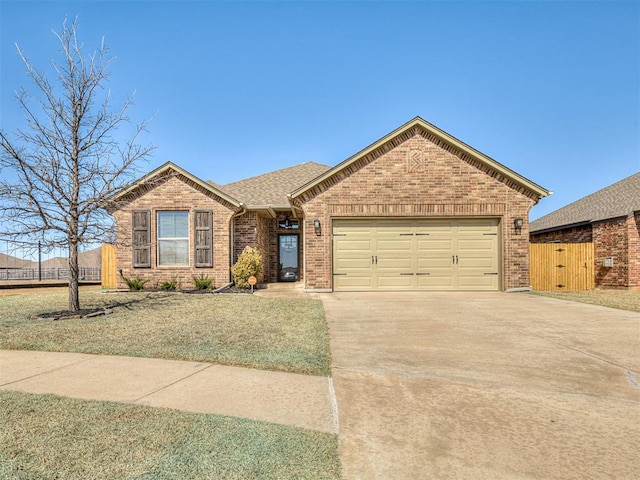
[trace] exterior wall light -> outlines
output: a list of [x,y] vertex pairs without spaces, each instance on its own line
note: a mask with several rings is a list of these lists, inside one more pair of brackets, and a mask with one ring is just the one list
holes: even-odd
[[514,227],[516,234],[520,234],[524,223],[522,218],[519,217],[514,219]]
[[321,235],[321,223],[319,219],[315,219],[313,223],[316,235]]

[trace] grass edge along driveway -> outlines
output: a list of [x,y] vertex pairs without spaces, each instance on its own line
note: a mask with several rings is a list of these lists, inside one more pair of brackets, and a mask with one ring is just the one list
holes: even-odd
[[134,293],[104,293],[96,291],[81,291],[81,308],[115,306],[113,314],[89,318],[50,320],[30,320],[33,315],[64,310],[66,306],[66,291],[58,292],[7,296],[0,297],[0,349],[54,351],[129,356],[194,361],[324,376],[330,375],[330,357],[328,332],[321,301],[313,299],[260,297],[251,295],[207,294],[198,295],[154,292]]
[[124,479],[336,479],[340,478],[340,464],[337,452],[338,436],[294,427],[216,415],[187,413],[149,407],[72,399],[51,395],[38,395],[0,390],[0,478],[7,478]]
[[632,311],[640,313],[640,291],[636,290],[596,289],[595,290],[577,291],[532,291],[531,294],[564,300],[603,306],[616,309]]

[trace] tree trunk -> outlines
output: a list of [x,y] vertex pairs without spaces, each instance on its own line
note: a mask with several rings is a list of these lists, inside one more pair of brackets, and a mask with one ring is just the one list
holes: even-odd
[[75,312],[80,310],[79,291],[79,275],[78,252],[78,245],[76,241],[69,241],[69,258],[68,262],[69,266],[69,306],[68,304],[69,311]]

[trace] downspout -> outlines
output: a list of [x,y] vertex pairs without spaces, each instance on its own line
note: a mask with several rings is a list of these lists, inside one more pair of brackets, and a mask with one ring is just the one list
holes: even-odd
[[[298,268],[302,270],[303,288],[306,288],[306,260],[307,250],[305,246],[306,238],[306,226],[304,210],[298,206],[294,204],[292,194],[287,194],[287,198],[288,200],[295,218],[300,218],[302,226],[301,230],[301,234],[302,250],[303,251],[302,258],[302,266]],[[300,215],[296,213],[300,211]]]
[[[233,214],[230,219],[230,223],[229,227],[230,233],[229,237],[230,239],[230,261],[229,265],[233,267],[233,260],[235,244],[235,218],[245,214],[247,211],[246,205],[244,203],[240,203],[240,210]],[[233,280],[230,267],[229,272],[229,279],[232,283]]]

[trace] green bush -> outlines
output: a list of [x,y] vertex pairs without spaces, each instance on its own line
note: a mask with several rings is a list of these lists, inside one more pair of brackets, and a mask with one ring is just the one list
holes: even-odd
[[168,291],[175,291],[177,288],[177,280],[175,279],[171,279],[173,280],[163,282],[159,285],[159,289],[161,290]]
[[246,289],[250,288],[248,281],[249,277],[254,276],[258,277],[262,266],[262,255],[257,249],[247,246],[243,251],[236,262],[231,269],[234,282],[237,287]]
[[213,285],[213,279],[212,279],[202,273],[200,276],[193,276],[193,282],[196,290],[208,290],[212,289]]
[[144,290],[144,285],[149,282],[149,280],[140,278],[141,277],[136,277],[132,279],[122,276],[123,281],[125,282],[130,291],[140,291]]

